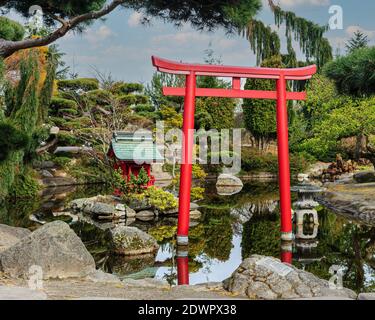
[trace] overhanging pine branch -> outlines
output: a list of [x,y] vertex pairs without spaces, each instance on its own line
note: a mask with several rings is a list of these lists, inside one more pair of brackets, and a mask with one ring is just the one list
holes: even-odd
[[60,22],[61,26],[57,29],[51,33],[46,36],[38,38],[28,39],[17,41],[11,41],[0,39],[0,56],[4,58],[8,57],[15,52],[22,49],[32,48],[36,47],[49,45],[58,39],[64,36],[69,31],[73,29],[83,22],[92,20],[100,18],[108,14],[126,1],[124,0],[113,0],[111,3],[105,6],[100,10],[87,13],[74,17],[69,20],[65,20],[57,16],[54,16],[53,19]]

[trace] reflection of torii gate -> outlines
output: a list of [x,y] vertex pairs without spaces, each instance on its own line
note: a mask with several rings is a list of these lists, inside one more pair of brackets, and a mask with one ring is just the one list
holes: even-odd
[[[192,162],[194,134],[195,97],[215,97],[238,98],[269,99],[277,101],[277,128],[279,175],[280,202],[281,214],[281,238],[288,241],[292,240],[291,198],[290,193],[290,172],[289,157],[287,100],[306,100],[306,92],[287,92],[286,80],[308,80],[316,73],[316,65],[302,68],[289,69],[240,67],[209,65],[191,64],[180,63],[163,59],[152,57],[152,62],[158,71],[186,76],[186,88],[179,88],[163,87],[164,96],[185,96],[183,119],[183,141],[179,199],[179,209],[177,239],[178,245],[186,245],[188,241],[190,202],[190,192],[192,180]],[[232,89],[196,88],[196,76],[232,77]],[[241,78],[255,78],[276,80],[276,91],[241,90]]]

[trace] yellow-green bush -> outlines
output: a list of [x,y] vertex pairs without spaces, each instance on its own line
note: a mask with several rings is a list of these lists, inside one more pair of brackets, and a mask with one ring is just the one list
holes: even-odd
[[169,192],[163,190],[163,189],[155,187],[149,187],[145,192],[145,194],[150,205],[159,210],[164,211],[172,209],[177,208],[178,204],[177,200],[174,195]]

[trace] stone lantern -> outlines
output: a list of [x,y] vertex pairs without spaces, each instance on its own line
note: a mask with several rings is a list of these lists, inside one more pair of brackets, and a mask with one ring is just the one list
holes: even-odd
[[[296,226],[296,239],[313,239],[317,237],[319,221],[318,218],[318,214],[315,208],[320,204],[314,200],[316,194],[321,192],[322,189],[309,183],[308,180],[308,176],[304,174],[299,174],[298,177],[299,184],[291,188],[291,191],[298,193],[297,201],[293,203],[294,209],[295,207],[294,215]],[[304,223],[306,222],[312,225],[312,232],[307,234],[304,230]]]

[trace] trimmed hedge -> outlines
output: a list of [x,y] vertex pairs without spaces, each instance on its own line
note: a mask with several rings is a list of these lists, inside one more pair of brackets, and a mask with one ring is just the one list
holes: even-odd
[[107,105],[109,104],[112,97],[112,93],[109,91],[101,89],[97,89],[97,90],[88,91],[86,94],[87,99],[92,103],[103,106],[103,105]]
[[58,138],[59,146],[74,146],[80,144],[81,142],[75,135],[69,132],[60,131],[58,135]]
[[77,114],[78,105],[77,104],[75,101],[62,98],[54,97],[51,99],[50,108],[49,107],[51,115],[56,115],[61,114],[63,110],[73,110],[76,111],[72,113]]
[[123,95],[123,94],[127,95],[131,93],[137,92],[141,92],[144,90],[144,86],[142,84],[136,83],[131,83],[117,82],[112,86],[111,91],[114,94],[119,95]]
[[139,95],[127,94],[126,95],[122,95],[118,97],[118,102],[123,105],[127,106],[134,105],[143,104],[143,105],[148,103],[149,101],[148,97],[143,95]]
[[149,104],[138,104],[140,105],[136,105],[133,109],[134,111],[138,113],[139,112],[153,112],[155,111],[155,107],[153,105]]
[[99,89],[99,82],[97,79],[93,78],[76,78],[78,79],[65,80],[61,80],[57,82],[58,88],[60,90],[80,90],[80,89],[86,92]]

